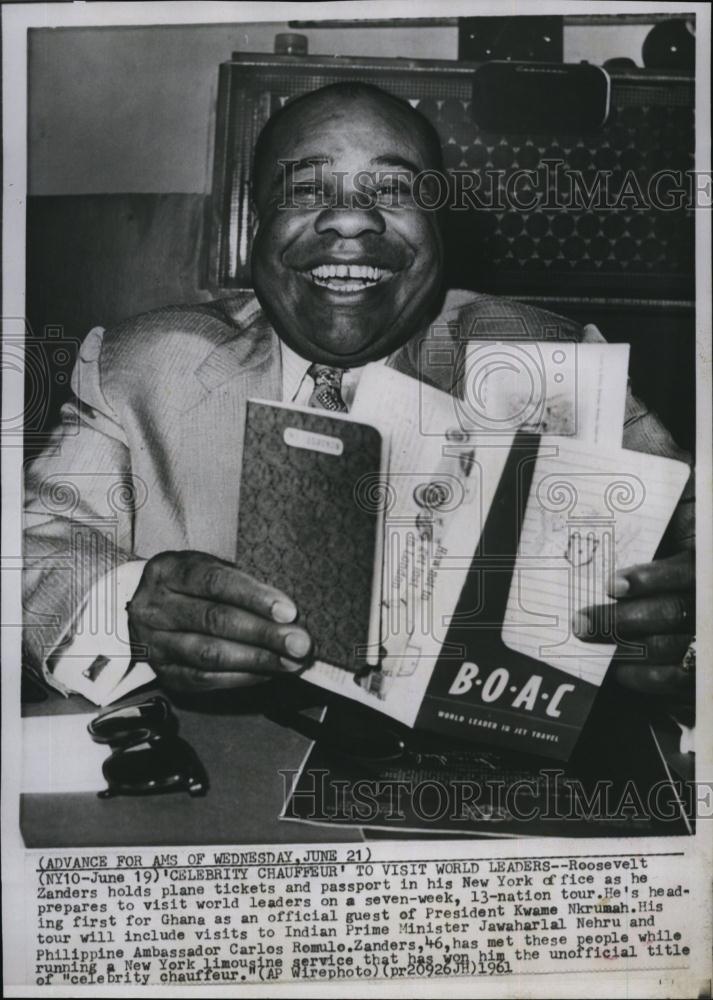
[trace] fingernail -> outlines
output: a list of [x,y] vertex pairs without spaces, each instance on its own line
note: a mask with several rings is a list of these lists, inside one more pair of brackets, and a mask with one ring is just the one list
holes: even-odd
[[607,591],[610,596],[618,598],[623,597],[630,591],[630,582],[622,573],[616,573],[610,581],[609,586]]
[[305,669],[306,665],[304,663],[300,663],[290,660],[285,657],[280,657],[280,661],[285,671],[292,673],[296,673]]
[[295,605],[290,602],[282,600],[276,600],[271,607],[271,614],[274,620],[279,623],[290,623],[295,619],[297,612]]
[[592,628],[589,616],[586,611],[579,611],[574,614],[572,621],[572,625],[575,635],[580,636],[591,634],[591,630]]
[[285,638],[284,645],[288,654],[295,657],[302,657],[306,655],[310,648],[311,643],[308,635],[304,632],[296,631],[289,633]]

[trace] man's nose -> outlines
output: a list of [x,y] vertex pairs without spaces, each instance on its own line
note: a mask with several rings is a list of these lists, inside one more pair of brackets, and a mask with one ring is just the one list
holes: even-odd
[[319,215],[315,223],[315,229],[321,235],[333,231],[343,238],[355,238],[365,233],[371,233],[380,234],[384,232],[385,226],[383,217],[376,207],[364,208],[354,204],[344,204],[339,206],[325,208]]

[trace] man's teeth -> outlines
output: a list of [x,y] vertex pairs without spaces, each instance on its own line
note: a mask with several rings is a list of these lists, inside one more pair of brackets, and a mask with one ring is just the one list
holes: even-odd
[[352,291],[371,286],[379,281],[385,274],[383,269],[367,265],[345,264],[323,264],[310,270],[311,277],[316,283],[337,291]]

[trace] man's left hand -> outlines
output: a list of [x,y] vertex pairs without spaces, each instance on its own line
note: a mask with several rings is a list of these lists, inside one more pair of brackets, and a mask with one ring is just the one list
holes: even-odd
[[695,555],[693,551],[686,551],[670,557],[626,568],[617,572],[611,582],[607,592],[616,599],[614,604],[585,608],[574,616],[573,626],[576,636],[584,641],[617,643],[619,661],[616,667],[617,679],[626,686],[643,693],[673,695],[684,697],[692,693],[692,673],[682,668],[683,658],[695,634]]

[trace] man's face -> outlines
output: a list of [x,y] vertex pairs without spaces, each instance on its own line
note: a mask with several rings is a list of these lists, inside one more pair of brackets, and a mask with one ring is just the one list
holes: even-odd
[[[252,253],[253,284],[259,300],[279,336],[304,358],[345,368],[383,357],[407,341],[427,320],[441,287],[443,249],[437,213],[418,207],[412,196],[411,178],[429,167],[427,147],[407,114],[389,101],[367,98],[337,99],[332,95],[310,101],[298,108],[279,125],[261,168],[257,202],[259,222]],[[279,160],[292,162],[285,168]]]

